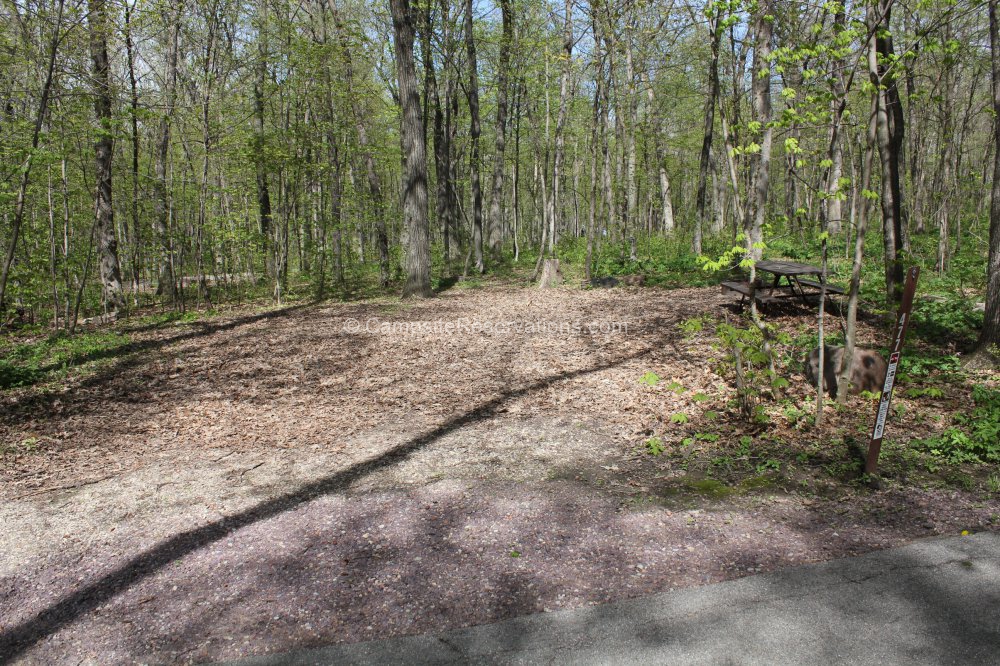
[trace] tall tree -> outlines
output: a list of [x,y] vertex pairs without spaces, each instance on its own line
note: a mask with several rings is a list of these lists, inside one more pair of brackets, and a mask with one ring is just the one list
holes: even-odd
[[[369,145],[368,133],[359,95],[349,94],[358,143],[365,169],[375,222],[376,238],[379,255],[379,267],[380,285],[384,288],[389,284],[389,255],[388,236],[385,218],[385,206],[381,180],[373,152]],[[355,88],[354,71],[354,62],[347,34],[334,0],[329,1],[340,43],[344,69],[344,81],[349,91]]]
[[105,0],[88,0],[89,14],[88,25],[89,29],[94,103],[95,114],[98,122],[98,137],[95,144],[97,236],[100,274],[106,307],[111,311],[117,311],[125,306],[118,253],[118,244],[114,222],[112,169],[113,153],[114,122],[112,105],[113,99],[107,41],[109,27]]
[[646,86],[649,110],[654,152],[659,179],[661,199],[660,203],[661,217],[661,230],[665,233],[671,233],[674,228],[674,219],[670,183],[666,166],[666,157],[664,153],[662,136],[663,130],[661,117],[657,109],[652,81],[646,76]]
[[171,131],[176,100],[179,36],[181,19],[184,7],[184,0],[175,0],[167,17],[167,23],[164,60],[165,66],[161,87],[163,103],[162,113],[157,132],[154,171],[154,210],[153,227],[159,247],[157,254],[157,294],[175,298],[176,281],[173,272],[172,248],[169,235],[170,207],[168,181],[168,164],[170,151]]
[[441,227],[445,264],[450,269],[450,259],[451,245],[448,202],[450,170],[449,159],[450,148],[447,142],[445,127],[445,119],[437,79],[432,45],[433,21],[433,3],[429,3],[423,12],[424,22],[422,36],[422,46],[426,88],[425,93],[426,107],[433,107],[433,136],[436,194],[436,220]]
[[560,196],[561,170],[565,149],[565,138],[568,113],[570,88],[570,79],[572,71],[573,26],[572,15],[572,0],[566,0],[563,40],[562,47],[564,52],[559,56],[563,64],[560,80],[560,94],[559,107],[554,142],[555,142],[552,177],[552,195],[549,201],[549,252],[552,253],[556,242],[559,227],[557,213],[561,210],[560,205],[561,201]]
[[405,280],[402,297],[428,297],[433,296],[430,279],[430,243],[427,189],[426,143],[421,113],[421,103],[414,59],[415,28],[418,17],[408,0],[390,0],[390,9],[392,17],[399,97],[401,106],[401,141],[403,152],[403,169],[402,190]]
[[124,225],[131,250],[132,286],[134,297],[137,302],[140,279],[140,255],[141,241],[139,180],[140,166],[139,105],[138,86],[135,69],[136,51],[132,33],[131,16],[135,8],[136,0],[132,0],[132,6],[129,5],[129,0],[124,1],[124,32],[126,48],[127,71],[129,82],[129,115],[131,135],[131,175],[132,193],[130,209],[132,226],[130,234],[128,225]]
[[483,247],[484,237],[483,223],[479,141],[481,133],[477,53],[474,34],[473,7],[473,0],[466,0],[465,15],[465,38],[467,53],[468,81],[467,96],[470,118],[470,140],[471,144],[470,171],[472,193],[473,223],[473,242],[475,257],[475,271],[482,274],[486,270]]
[[770,0],[762,0],[758,5],[756,16],[751,88],[754,111],[754,122],[760,129],[759,149],[753,157],[749,204],[745,210],[744,228],[751,257],[759,260],[763,254],[759,244],[763,241],[762,235],[769,189],[770,165],[773,131],[771,123],[772,108],[771,99],[771,66],[770,59],[773,15]]
[[903,248],[903,226],[904,212],[901,185],[901,168],[904,134],[904,116],[896,82],[898,71],[893,68],[894,56],[893,42],[890,31],[890,17],[893,0],[879,0],[869,8],[869,31],[872,35],[869,52],[869,75],[874,89],[873,94],[877,98],[876,134],[881,166],[881,202],[885,259],[886,294],[889,303],[901,301],[904,273],[901,255]]
[[994,157],[990,214],[989,245],[986,273],[987,279],[984,323],[978,341],[976,351],[970,360],[970,366],[981,366],[1000,364],[1000,354],[997,349],[1000,345],[1000,29],[998,25],[998,0],[989,0],[989,28],[991,51],[991,86],[994,129],[993,134],[993,153]]
[[603,74],[604,64],[601,49],[602,40],[600,34],[597,11],[592,4],[591,9],[591,19],[592,33],[594,37],[593,60],[595,87],[592,109],[592,123],[590,139],[591,178],[589,217],[587,232],[587,244],[585,260],[585,276],[588,281],[593,277],[593,258],[595,238],[599,221],[601,214],[598,209],[599,203],[598,155],[600,151],[601,125],[602,117],[601,113],[603,90]]
[[0,312],[5,306],[5,298],[10,269],[13,264],[23,220],[31,169],[39,143],[42,128],[48,109],[59,44],[62,38],[62,29],[64,10],[64,0],[59,0],[55,25],[49,44],[46,74],[41,93],[32,133],[31,146],[20,168],[20,175],[11,228],[11,236],[0,274]]
[[274,244],[272,236],[274,227],[265,144],[266,140],[266,124],[265,91],[267,83],[268,46],[267,31],[267,3],[261,3],[260,24],[258,28],[258,48],[255,79],[253,86],[254,114],[257,126],[254,142],[254,156],[256,177],[259,230],[262,240],[266,274],[272,278],[278,278]]
[[[830,131],[830,143],[827,160],[830,166],[827,172],[824,214],[826,224],[830,233],[837,234],[841,232],[843,208],[842,203],[841,181],[843,174],[843,153],[841,135],[841,125],[845,102],[845,72],[847,64],[844,58],[834,58],[830,85],[831,89],[830,112],[831,116]],[[846,28],[846,15],[843,6],[838,6],[835,12],[833,29],[835,38],[843,33]]]
[[707,190],[714,132],[716,102],[719,90],[719,77],[718,68],[719,52],[722,29],[720,25],[722,7],[717,3],[712,3],[707,11],[710,36],[711,57],[708,67],[708,83],[709,87],[704,106],[704,129],[700,155],[696,202],[696,212],[692,250],[697,255],[702,254],[702,242],[705,225],[707,221]]
[[511,0],[500,0],[502,28],[499,56],[497,67],[497,105],[495,129],[495,149],[491,199],[488,230],[490,251],[495,255],[499,254],[502,241],[502,213],[504,174],[504,158],[506,143],[506,127],[507,123],[510,63],[510,51],[513,40],[513,21]]

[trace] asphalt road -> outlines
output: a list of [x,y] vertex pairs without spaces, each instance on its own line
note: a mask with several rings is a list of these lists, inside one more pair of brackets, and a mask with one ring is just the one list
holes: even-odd
[[374,641],[231,662],[230,666],[294,666],[330,664],[709,664],[1000,664],[1000,534],[983,533],[971,536],[928,539],[904,547],[722,583],[661,594],[604,606],[532,615],[497,623],[436,634]]

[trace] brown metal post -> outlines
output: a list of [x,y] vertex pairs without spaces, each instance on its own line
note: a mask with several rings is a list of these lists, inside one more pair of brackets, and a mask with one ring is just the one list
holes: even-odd
[[875,474],[888,412],[893,392],[895,379],[907,328],[909,323],[916,286],[919,274],[919,266],[913,266],[908,270],[900,308],[896,320],[886,375],[871,437],[865,467],[865,474]]

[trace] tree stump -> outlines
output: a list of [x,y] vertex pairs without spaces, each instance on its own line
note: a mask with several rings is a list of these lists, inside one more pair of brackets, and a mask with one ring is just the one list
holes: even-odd
[[545,259],[543,264],[541,276],[539,283],[539,288],[548,288],[557,286],[561,284],[563,280],[562,274],[559,268],[559,259]]

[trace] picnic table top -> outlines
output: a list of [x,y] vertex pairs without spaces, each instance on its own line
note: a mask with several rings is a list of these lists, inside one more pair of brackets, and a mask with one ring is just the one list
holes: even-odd
[[822,275],[822,270],[820,267],[788,261],[760,261],[756,263],[756,269],[782,276],[809,275]]

